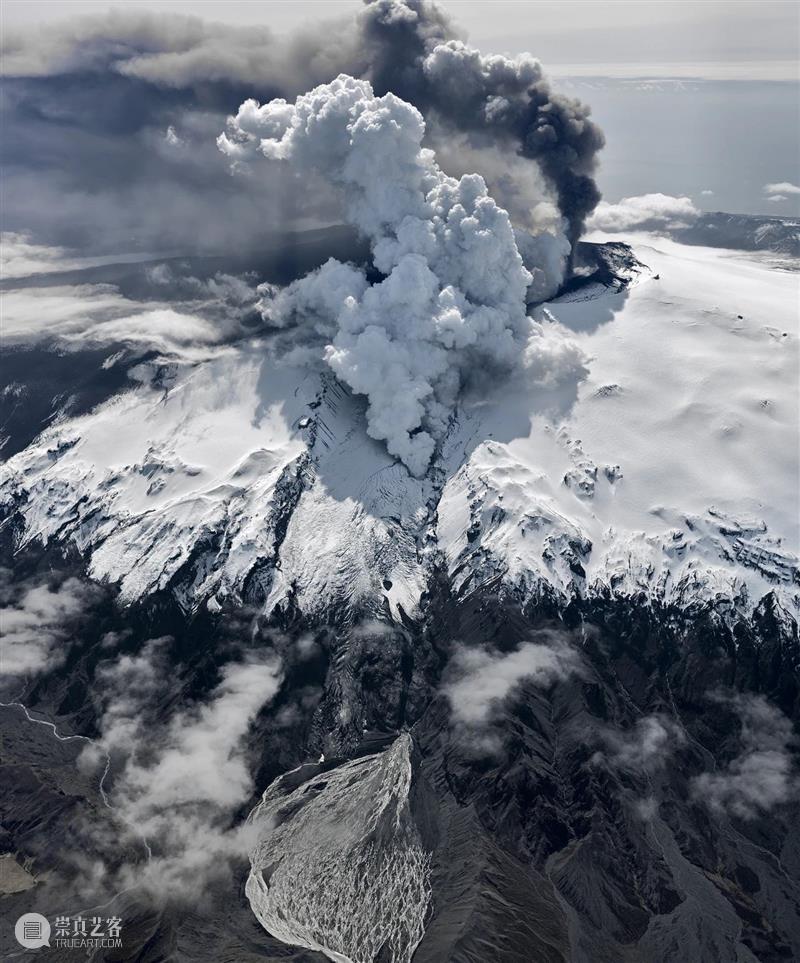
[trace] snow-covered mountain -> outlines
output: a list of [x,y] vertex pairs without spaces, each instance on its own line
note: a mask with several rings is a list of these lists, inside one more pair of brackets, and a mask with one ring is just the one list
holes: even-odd
[[800,256],[800,221],[796,218],[776,216],[733,214],[721,212],[703,212],[693,224],[676,227],[672,233],[673,238],[682,243],[758,252],[767,252],[794,257]]
[[[214,707],[228,697],[245,705],[241,721],[260,801],[244,825],[252,864],[239,894],[231,883],[211,916],[142,911],[121,884],[115,899],[130,899],[132,959],[336,960],[340,963],[469,961],[778,960],[800,955],[798,811],[791,722],[800,710],[797,418],[798,350],[797,275],[738,253],[650,238],[584,245],[575,283],[535,312],[539,322],[578,341],[587,367],[565,383],[535,383],[525,366],[504,380],[467,386],[426,474],[418,479],[365,432],[365,403],[324,370],[275,360],[262,329],[183,358],[118,345],[91,354],[93,392],[61,390],[45,430],[12,446],[2,475],[3,535],[21,558],[79,567],[112,598],[60,671],[20,686],[19,701],[98,741],[101,788],[67,777],[64,742],[38,749],[27,801],[35,818],[12,818],[8,846],[50,865],[40,841],[78,819],[111,820],[133,783],[114,783],[116,685],[136,708],[137,685],[163,675],[165,688],[148,709],[159,775],[189,752],[211,752],[207,769],[228,772],[232,757],[216,735]],[[207,692],[225,652],[228,624],[243,612],[254,641],[284,668],[261,662],[257,682],[273,701],[250,705],[224,670],[207,713],[174,712],[187,693]],[[24,398],[30,349],[21,346],[8,398]],[[215,821],[189,842],[197,851],[223,852]],[[10,765],[32,766],[27,749],[12,740]],[[148,845],[135,871],[162,867]],[[230,810],[242,817],[254,800],[244,790]],[[243,917],[245,896],[263,929]],[[168,805],[189,806],[179,790]]]
[[538,310],[544,322],[572,332],[592,358],[587,378],[554,388],[532,385],[525,372],[465,397],[426,477],[416,480],[365,433],[362,403],[329,375],[286,366],[268,357],[258,339],[237,345],[202,363],[181,366],[146,360],[133,370],[131,386],[80,417],[61,419],[5,465],[2,493],[6,510],[20,525],[21,540],[74,543],[87,558],[93,578],[117,583],[128,603],[169,587],[187,611],[243,598],[264,603],[267,614],[290,603],[310,619],[352,618],[364,611],[416,616],[431,579],[444,570],[457,593],[495,579],[520,602],[547,596],[566,606],[572,598],[634,596],[684,607],[715,601],[747,613],[770,591],[792,610],[798,602],[796,464],[787,442],[797,418],[792,393],[797,375],[796,279],[732,256],[662,241],[637,248],[621,289],[592,280]]

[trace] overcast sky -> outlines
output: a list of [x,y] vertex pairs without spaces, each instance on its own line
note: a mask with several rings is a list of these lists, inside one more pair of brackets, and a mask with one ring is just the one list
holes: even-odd
[[[750,79],[797,79],[797,62],[800,43],[800,5],[797,1],[771,2],[748,0],[605,0],[441,0],[478,47],[509,53],[531,50],[547,64],[562,66],[553,73],[636,75],[700,75],[728,79],[739,74]],[[77,14],[100,13],[112,7],[130,9],[135,7],[197,15],[236,24],[267,23],[278,32],[359,8],[359,0],[111,0],[4,0],[2,17],[5,26],[35,23]],[[644,69],[632,71],[631,65],[645,65]]]

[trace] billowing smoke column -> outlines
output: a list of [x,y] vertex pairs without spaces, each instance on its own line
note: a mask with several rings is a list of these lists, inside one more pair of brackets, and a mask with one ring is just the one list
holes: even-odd
[[[342,73],[369,81],[378,97],[390,91],[417,107],[426,120],[426,146],[435,149],[440,167],[451,176],[478,171],[519,232],[518,248],[533,277],[528,302],[543,302],[561,285],[575,238],[598,196],[592,173],[602,136],[582,105],[552,93],[537,61],[527,55],[516,57],[486,56],[466,46],[433,0],[371,0],[337,21],[313,21],[294,35],[276,37],[265,27],[233,27],[184,16],[146,13],[138,7],[46,26],[41,30],[7,31],[3,39],[4,117],[11,135],[5,138],[4,174],[16,187],[5,194],[4,221],[8,229],[89,251],[128,250],[133,237],[143,250],[249,251],[266,233],[331,222],[336,212],[313,184],[301,193],[287,189],[288,165],[273,171],[272,187],[257,204],[250,184],[237,191],[226,176],[208,133],[222,127],[219,117],[249,96],[294,98]],[[63,138],[62,120],[68,116],[75,137]],[[89,81],[93,108],[84,109]],[[147,164],[134,160],[144,148]]]
[[298,173],[315,172],[342,192],[347,219],[370,241],[374,267],[384,278],[370,286],[364,270],[333,260],[281,291],[271,290],[263,311],[275,326],[299,325],[322,340],[322,357],[339,378],[368,399],[368,431],[419,476],[425,472],[438,440],[445,432],[464,378],[474,371],[510,369],[524,354],[535,376],[547,381],[581,369],[582,354],[575,344],[536,324],[526,314],[526,292],[532,277],[523,264],[508,213],[489,196],[482,176],[473,173],[455,179],[442,173],[431,150],[422,146],[426,123],[418,110],[391,92],[377,98],[369,82],[344,75],[297,98],[293,105],[280,98],[264,105],[248,99],[217,143],[237,163],[261,156],[290,163]]
[[376,96],[392,93],[418,108],[426,120],[426,145],[435,149],[442,169],[456,176],[476,170],[484,174],[494,196],[508,210],[515,225],[519,251],[532,276],[528,294],[529,303],[544,301],[559,289],[570,270],[570,257],[586,221],[601,197],[594,179],[597,155],[605,140],[600,128],[590,120],[588,106],[552,91],[538,60],[525,53],[514,58],[482,54],[461,41],[446,15],[432,0],[367,0],[357,19],[355,37],[344,52],[331,50],[317,37],[320,49],[313,61],[337,63],[345,73],[369,81]]
[[535,161],[555,194],[558,208],[568,223],[567,236],[574,245],[587,218],[601,198],[593,177],[597,154],[605,142],[601,129],[589,119],[589,108],[578,101],[552,92],[538,60],[526,54],[512,59],[501,56],[485,56],[458,40],[444,13],[431,0],[368,0],[360,22],[367,62],[365,73],[378,94],[391,91],[418,107],[430,122],[470,134],[479,146],[486,143],[513,149],[523,157]]

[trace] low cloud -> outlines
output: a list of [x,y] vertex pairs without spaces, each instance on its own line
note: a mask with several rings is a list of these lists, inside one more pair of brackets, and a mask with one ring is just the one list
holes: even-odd
[[[104,706],[101,723],[102,735],[97,744],[104,752],[119,757],[123,765],[141,742],[147,707],[164,688],[169,677],[165,649],[172,639],[167,636],[146,641],[139,654],[120,654],[111,665],[99,665],[96,675]],[[100,642],[104,648],[110,648],[119,643],[117,633],[107,633]],[[85,761],[97,755],[93,750],[87,750]]]
[[454,720],[471,727],[481,727],[489,722],[492,715],[520,683],[526,680],[543,687],[577,674],[582,670],[578,652],[569,646],[560,634],[551,632],[536,633],[537,641],[524,642],[516,651],[509,653],[490,652],[484,649],[460,648],[451,665],[452,680],[442,688],[450,701]]
[[796,796],[798,787],[797,777],[794,773],[790,747],[795,740],[791,721],[762,696],[740,695],[727,701],[740,719],[742,751],[725,769],[711,773],[704,773],[694,779],[692,785],[693,794],[698,801],[704,802],[714,810],[728,812],[740,818],[751,819]]
[[795,195],[800,194],[800,186],[789,182],[778,182],[764,185],[764,193],[770,195]]
[[4,292],[4,336],[8,343],[33,343],[43,340],[57,339],[69,345],[91,346],[124,344],[144,348],[151,348],[169,355],[193,347],[218,343],[223,339],[215,323],[196,314],[186,313],[166,304],[133,302],[125,298],[111,285],[98,284],[55,287],[25,288]]
[[625,769],[652,771],[664,765],[675,748],[685,742],[685,733],[678,723],[666,716],[657,713],[640,718],[630,731],[610,730],[603,733],[602,738],[607,747],[605,752],[597,754],[596,759],[602,757],[615,767]]
[[165,133],[164,138],[165,142],[172,148],[177,148],[186,147],[186,142],[177,134],[173,125],[169,125]]
[[785,195],[777,194],[767,198],[768,202],[773,203],[785,202],[789,198]]
[[259,293],[242,278],[222,273],[206,279],[177,274],[166,264],[140,269],[149,296],[144,300],[131,300],[110,284],[68,284],[42,287],[24,286],[7,290],[3,294],[3,333],[7,344],[28,344],[56,339],[66,347],[126,345],[136,349],[156,351],[164,355],[187,357],[194,360],[208,355],[214,347],[253,333],[250,319],[260,320],[257,310]]
[[21,676],[40,672],[57,666],[64,660],[69,641],[98,592],[95,586],[72,577],[59,582],[31,579],[15,582],[10,569],[0,568],[0,624],[2,628],[2,648],[0,660],[0,676]]
[[17,279],[45,273],[76,270],[101,264],[110,259],[99,257],[83,257],[65,248],[35,243],[27,234],[16,232],[3,232],[0,236],[0,271],[4,279]]
[[98,672],[106,705],[100,722],[101,738],[83,754],[84,767],[98,767],[107,754],[112,760],[112,786],[108,793],[110,805],[130,845],[145,839],[150,854],[147,862],[124,866],[114,873],[113,885],[138,887],[160,900],[201,900],[206,885],[228,874],[232,859],[246,855],[251,840],[247,828],[232,823],[236,811],[254,791],[245,747],[247,733],[258,712],[277,693],[282,673],[274,657],[254,657],[222,667],[220,682],[206,702],[176,711],[166,724],[154,718],[155,706],[166,694],[165,648],[169,639],[150,640],[137,656],[124,656]]
[[685,226],[695,221],[702,214],[689,197],[685,196],[678,197],[657,193],[624,198],[615,205],[601,201],[587,223],[589,229],[612,232],[634,229],[649,230],[667,229]]
[[261,295],[252,273],[240,276],[220,271],[210,277],[201,278],[179,271],[165,263],[146,268],[146,279],[154,293],[163,295],[185,312],[198,314],[205,319],[214,322],[214,332],[216,339],[229,338],[240,334],[253,332],[252,323],[260,319],[259,306]]

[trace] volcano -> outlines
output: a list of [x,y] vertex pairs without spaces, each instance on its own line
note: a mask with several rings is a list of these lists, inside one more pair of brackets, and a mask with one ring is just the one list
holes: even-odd
[[[77,911],[86,902],[93,859],[136,877],[159,865],[159,840],[125,830],[126,760],[109,737],[110,659],[157,669],[164,685],[148,705],[153,733],[168,734],[175,752],[144,773],[169,773],[194,746],[181,734],[213,715],[178,706],[222,703],[234,684],[224,668],[244,636],[249,658],[274,660],[274,690],[244,718],[244,790],[224,818],[247,838],[231,869],[183,912],[145,900],[133,886],[104,893],[128,924],[124,960],[335,960],[340,962],[786,960],[800,956],[796,769],[792,725],[798,717],[800,567],[797,556],[796,426],[797,336],[793,273],[745,255],[653,238],[632,244],[599,238],[579,248],[576,275],[557,297],[533,310],[539,324],[577,340],[592,363],[572,380],[534,384],[523,367],[501,382],[467,386],[423,476],[415,477],[365,430],[365,401],[324,369],[279,362],[266,350],[263,330],[190,359],[136,349],[124,340],[90,350],[60,341],[11,352],[4,397],[38,415],[9,419],[2,487],[4,545],[16,568],[4,586],[11,612],[84,584],[80,618],[62,604],[39,676],[17,676],[1,709],[9,734],[4,754],[3,845],[25,885],[6,887],[9,913]],[[59,375],[49,396],[35,373],[43,357]],[[84,840],[85,861],[55,845],[68,834]],[[203,725],[202,748],[214,744],[214,725]],[[195,806],[181,788],[171,806]],[[200,833],[188,851],[212,846]]]

